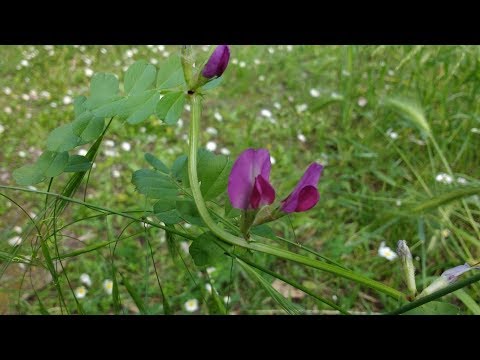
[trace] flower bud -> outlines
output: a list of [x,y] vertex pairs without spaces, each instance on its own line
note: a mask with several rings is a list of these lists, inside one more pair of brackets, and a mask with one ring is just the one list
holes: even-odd
[[214,77],[219,77],[223,74],[227,67],[229,62],[230,54],[230,48],[226,45],[219,45],[214,51],[205,65],[202,71],[203,77],[210,79]]
[[472,269],[480,269],[480,267],[478,266],[471,267],[467,262],[463,265],[457,266],[453,268],[447,270],[442,273],[440,277],[435,280],[426,288],[425,288],[418,297],[419,298],[425,296],[442,289],[449,285],[450,285],[457,281],[460,275]]
[[413,264],[412,257],[410,250],[405,240],[399,240],[397,244],[397,253],[401,260],[401,264],[403,269],[405,281],[408,289],[411,295],[414,297],[417,291],[416,289],[415,276],[415,269]]

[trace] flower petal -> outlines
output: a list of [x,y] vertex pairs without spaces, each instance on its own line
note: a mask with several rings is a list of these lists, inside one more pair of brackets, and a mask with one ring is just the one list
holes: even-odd
[[202,74],[204,77],[209,79],[216,76],[218,77],[222,75],[226,68],[227,68],[230,56],[230,51],[228,45],[219,45],[214,51],[205,65],[203,69]]
[[301,189],[298,198],[298,202],[296,207],[295,212],[301,212],[306,211],[310,209],[316,205],[319,200],[319,193],[316,187],[309,185]]
[[[318,202],[319,198],[317,187],[317,185],[324,167],[317,163],[312,163],[307,169],[298,184],[289,196],[283,200],[283,202],[281,210],[288,213],[305,211],[313,207]],[[301,193],[304,188],[309,188],[302,193]]]
[[258,175],[255,179],[255,183],[252,192],[250,200],[250,204],[251,208],[256,209],[263,206],[273,203],[275,196],[275,191],[269,182],[262,177],[262,175]]
[[242,152],[233,165],[229,178],[228,187],[228,194],[233,207],[240,209],[247,210],[250,204],[250,200],[255,183],[255,179],[259,174],[268,184],[271,168],[270,155],[267,149],[248,149]]

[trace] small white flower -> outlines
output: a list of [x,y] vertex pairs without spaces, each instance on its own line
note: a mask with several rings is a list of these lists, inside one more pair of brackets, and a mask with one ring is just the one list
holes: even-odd
[[118,152],[116,150],[106,149],[104,151],[105,156],[110,157],[114,157],[118,156]]
[[276,109],[280,110],[281,108],[281,104],[279,102],[275,102],[273,105]]
[[13,228],[14,232],[15,232],[19,234],[23,233],[22,232],[22,228],[20,226],[16,226]]
[[233,58],[231,62],[232,62],[233,65],[237,65],[239,61],[237,60],[239,59]]
[[227,156],[231,154],[230,150],[224,147],[224,149],[223,147],[220,151],[221,154],[226,155],[227,155]]
[[40,93],[40,97],[47,99],[50,99],[51,95],[50,92],[43,90],[45,91],[41,91]]
[[72,103],[73,101],[72,97],[67,95],[63,97],[63,103],[64,105],[68,105]]
[[105,279],[103,283],[103,287],[105,292],[109,295],[111,295],[113,291],[113,281],[109,279]]
[[77,154],[81,156],[85,156],[86,155],[88,151],[85,149],[79,149],[77,153]]
[[127,142],[122,142],[121,146],[122,150],[127,151],[127,152],[131,150],[131,144]]
[[88,291],[87,290],[84,286],[80,286],[76,288],[74,292],[77,299],[81,299],[85,298],[86,295]]
[[466,179],[462,177],[458,177],[457,179],[457,183],[462,185],[466,185],[468,183]]
[[222,116],[219,112],[215,112],[214,114],[214,118],[218,121],[220,122],[223,121],[223,117]]
[[265,76],[264,75],[260,75],[258,79],[258,80],[262,82],[265,81]]
[[390,261],[392,261],[398,257],[398,256],[390,247],[386,246],[385,247],[385,242],[381,242],[378,252],[378,255],[385,258]]
[[81,283],[89,287],[91,287],[92,283],[90,276],[86,273],[82,273],[80,276],[80,279]]
[[165,46],[163,45],[158,45],[157,47],[158,51],[162,52],[165,51]]
[[218,134],[218,132],[216,128],[211,127],[207,127],[206,132],[209,134],[214,136]]
[[205,287],[206,291],[210,293],[211,295],[212,291],[212,285],[210,283],[206,283],[208,284],[205,284]]
[[57,107],[57,103],[55,102],[51,102],[50,105],[52,108],[56,108]]
[[185,108],[186,111],[190,112],[191,110],[191,106],[188,104],[186,104],[184,108]]
[[334,294],[333,296],[332,294],[332,300],[335,302],[339,301],[338,300],[338,296]]
[[141,133],[145,133],[146,131],[146,127],[142,126],[141,128],[140,126],[140,131]]
[[151,58],[150,61],[151,64],[156,65],[158,64],[158,60],[155,58]]
[[28,60],[24,59],[22,61],[21,59],[20,65],[24,67],[28,67],[29,65],[29,64]]
[[453,178],[449,175],[445,173],[440,173],[436,175],[435,180],[438,182],[445,184],[450,184],[453,182]]
[[171,54],[167,51],[163,51],[162,54],[162,56],[166,58],[167,57]]
[[30,96],[27,94],[23,94],[22,93],[21,98],[26,101],[30,100]]
[[318,89],[312,88],[310,91],[310,95],[315,98],[318,98],[320,95],[320,91]]
[[214,142],[212,141],[208,141],[210,142],[207,142],[206,147],[207,150],[212,151],[212,152],[216,150],[217,146],[218,145]]
[[358,106],[363,107],[365,107],[366,106],[368,102],[366,98],[362,97],[361,96],[358,100]]
[[11,246],[19,246],[22,242],[22,238],[19,236],[15,236],[8,240],[8,244]]
[[300,142],[304,143],[306,142],[306,138],[305,135],[301,134],[303,133],[298,133],[297,138]]
[[262,109],[260,113],[261,115],[262,116],[267,118],[271,118],[272,116],[272,114],[270,110],[266,109]]
[[132,58],[134,54],[134,53],[133,51],[129,49],[130,50],[127,50],[125,54],[127,56],[125,57]]
[[113,147],[115,146],[115,142],[112,140],[105,140],[104,142],[105,146],[109,147]]
[[92,69],[88,68],[87,68],[84,70],[85,76],[90,77],[92,77],[94,73],[94,71]]
[[19,150],[18,155],[23,158],[26,157],[26,152],[24,151],[20,151]]
[[190,299],[184,304],[185,310],[192,313],[193,312],[197,311],[199,308],[199,303],[197,299]]
[[276,163],[276,161],[274,157],[272,156],[270,156],[270,160],[272,165]]
[[389,76],[393,76],[394,75],[394,71],[392,70],[388,70],[388,72],[387,72]]
[[307,104],[300,104],[296,106],[296,111],[299,113],[301,113],[307,110],[308,106]]
[[210,275],[217,270],[216,269],[215,267],[208,267],[206,270],[207,274]]
[[101,48],[100,51],[102,54],[106,54],[108,50],[105,48]]
[[11,88],[9,87],[5,87],[4,86],[3,91],[6,95],[10,95],[12,92]]
[[246,62],[242,61],[239,62],[239,67],[241,68],[245,68],[246,66]]
[[231,301],[231,297],[229,296],[225,296],[223,299],[223,300],[225,304],[229,304]]
[[4,112],[7,114],[11,114],[12,112],[12,108],[8,106],[7,105],[4,109]]
[[262,62],[258,59],[254,59],[254,64],[256,65],[260,65],[261,63]]
[[397,199],[395,203],[396,203],[396,206],[401,206],[402,205],[402,201],[399,199]]
[[343,69],[342,71],[342,75],[347,77],[351,75],[350,72],[346,71],[348,70]]
[[286,45],[286,49],[289,53],[290,52],[293,50],[293,46],[291,45]]
[[396,140],[398,137],[399,136],[397,132],[394,131],[390,128],[389,128],[386,133],[391,139]]
[[112,171],[112,177],[115,178],[120,178],[121,174],[120,171],[119,171],[115,169],[113,170]]
[[268,50],[269,53],[272,54],[276,51],[275,50],[273,47],[269,47]]
[[0,134],[1,134],[5,131],[5,127],[1,124],[0,125]]
[[480,134],[480,129],[478,128],[472,128],[471,131],[473,133]]

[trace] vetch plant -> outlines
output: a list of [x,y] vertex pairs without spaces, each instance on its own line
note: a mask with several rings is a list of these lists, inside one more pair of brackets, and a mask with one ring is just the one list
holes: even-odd
[[[155,264],[162,261],[147,237],[142,240],[156,276],[162,311],[167,314],[177,311],[197,312],[202,300],[211,313],[228,313],[231,295],[221,291],[209,278],[211,269],[228,264],[239,269],[270,296],[288,314],[305,313],[304,309],[281,294],[271,285],[270,278],[274,277],[296,288],[320,302],[344,314],[349,313],[339,305],[320,296],[300,279],[293,279],[294,275],[284,276],[261,259],[278,259],[314,269],[354,283],[398,302],[400,310],[410,299],[401,291],[354,271],[308,247],[278,236],[267,224],[311,209],[319,203],[320,195],[318,187],[324,166],[312,161],[293,190],[287,196],[279,196],[271,183],[271,155],[267,149],[255,147],[244,150],[233,163],[227,155],[215,155],[200,143],[203,101],[211,89],[216,88],[228,74],[230,47],[220,44],[205,59],[197,57],[192,46],[183,46],[180,56],[172,56],[158,67],[141,59],[130,66],[123,77],[123,87],[115,74],[97,73],[91,77],[89,96],[78,96],[73,99],[75,119],[54,129],[46,140],[46,149],[35,163],[24,165],[12,174],[19,185],[30,186],[48,181],[47,191],[16,187],[0,186],[4,189],[32,192],[45,195],[44,208],[36,218],[28,217],[34,233],[32,264],[45,267],[50,273],[59,298],[60,307],[68,312],[65,288],[72,293],[78,313],[85,313],[79,300],[89,292],[84,286],[73,289],[63,261],[100,249],[110,249],[112,260],[123,231],[113,240],[110,217],[120,217],[143,226],[142,237],[152,228],[165,230],[165,240],[173,257],[188,269],[182,250],[185,246],[199,273],[195,281],[195,289],[202,295],[172,307],[172,299],[161,280]],[[144,157],[149,168],[136,170],[132,175],[132,182],[139,194],[139,208],[116,210],[75,197],[81,186],[88,182],[102,142],[107,141],[109,128],[119,120],[128,125],[139,124],[155,116],[167,126],[177,125],[186,105],[190,106],[188,153],[180,156],[170,166],[154,154],[146,153]],[[61,252],[58,245],[59,221],[68,205],[88,208],[107,221],[107,235],[104,240],[70,252]],[[141,313],[150,313],[151,309],[124,269],[117,269],[111,260],[112,277],[103,282],[103,291],[111,297],[116,314],[122,310],[120,291],[127,292]],[[410,251],[403,241],[398,250],[411,298],[416,294],[414,274]],[[71,175],[58,192],[52,191],[63,173]],[[26,242],[15,241],[10,261],[19,261],[15,254]],[[130,142],[123,142],[122,148],[125,153],[132,149]],[[80,279],[85,285],[92,286],[88,274]],[[390,260],[396,259],[395,253],[391,252],[381,255]],[[87,152],[79,152],[78,147],[89,145]],[[226,122],[220,114],[215,113],[216,120]],[[301,105],[300,113],[308,107]]]

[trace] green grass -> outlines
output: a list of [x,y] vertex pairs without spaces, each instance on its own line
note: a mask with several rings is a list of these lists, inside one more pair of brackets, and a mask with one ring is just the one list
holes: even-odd
[[[275,159],[270,177],[279,197],[287,196],[312,160],[326,165],[319,187],[321,200],[313,210],[281,219],[274,227],[277,235],[308,247],[350,269],[405,292],[398,260],[391,262],[376,255],[381,241],[394,249],[398,240],[405,238],[413,253],[419,291],[445,270],[468,261],[472,265],[480,260],[480,199],[473,189],[479,186],[480,133],[471,130],[480,128],[479,105],[480,73],[478,69],[479,47],[461,46],[232,46],[232,58],[221,85],[204,99],[203,128],[214,127],[219,134],[202,133],[201,142],[215,141],[218,153],[226,147],[234,158],[247,147],[267,147]],[[26,214],[8,199],[0,197],[0,313],[80,313],[94,314],[127,313],[186,313],[184,303],[190,299],[199,299],[201,313],[223,313],[218,301],[230,294],[227,312],[252,313],[282,308],[267,294],[272,291],[264,281],[255,281],[257,270],[248,271],[229,260],[209,274],[197,268],[183,249],[180,237],[118,216],[102,216],[83,206],[70,203],[56,224],[58,253],[82,253],[62,259],[62,265],[52,260],[59,274],[57,284],[49,280],[49,270],[40,250],[35,259],[39,266],[22,266],[8,259],[13,252],[17,258],[33,255],[34,232],[16,249],[7,243],[15,234],[15,225],[26,230],[29,222]],[[176,47],[86,46],[1,46],[0,51],[0,123],[5,130],[0,135],[0,185],[15,185],[10,172],[36,159],[45,147],[48,132],[73,119],[73,105],[62,102],[66,96],[88,95],[87,67],[95,72],[111,72],[122,78],[124,70],[137,59],[162,63],[168,55],[180,50]],[[135,192],[130,180],[133,172],[148,165],[142,155],[148,151],[169,164],[179,155],[187,152],[187,137],[190,112],[182,114],[183,126],[166,126],[154,118],[135,126],[113,121],[105,139],[115,141],[113,148],[103,141],[86,189],[83,182],[75,197],[99,206],[125,212],[146,207],[145,199]],[[255,262],[352,312],[392,312],[399,304],[383,295],[326,273],[257,253]],[[468,314],[478,312],[479,284],[474,284],[444,298]],[[1,189],[29,213],[40,214],[46,201],[42,195]],[[71,289],[80,286],[79,276],[88,272],[93,282],[86,296],[76,302]],[[331,310],[312,296],[289,299],[305,310]],[[51,191],[60,192],[68,177],[63,175],[53,182]],[[447,173],[455,180],[449,185],[434,180],[439,173]],[[105,279],[114,279],[113,295],[108,295],[101,285]],[[204,287],[210,281],[219,296],[212,296]],[[17,69],[18,64],[31,55],[28,66]],[[57,256],[54,244],[47,244],[53,259]],[[272,112],[271,120],[261,115],[262,108]],[[457,177],[465,178],[468,185],[457,184]],[[130,143],[130,151],[123,150],[122,142]],[[46,192],[47,182],[35,187]],[[162,298],[168,298],[168,310],[163,307]],[[318,89],[318,97],[311,96],[311,89]],[[306,142],[299,141],[298,134],[304,134]],[[118,156],[108,156],[108,151],[115,151]],[[273,277],[262,275],[271,284]],[[110,245],[95,248],[100,242]],[[49,91],[50,99],[40,92]]]

